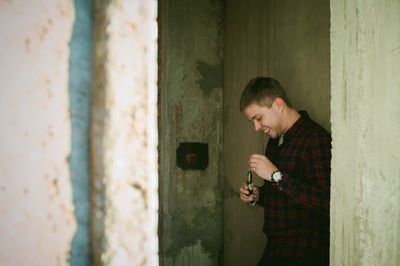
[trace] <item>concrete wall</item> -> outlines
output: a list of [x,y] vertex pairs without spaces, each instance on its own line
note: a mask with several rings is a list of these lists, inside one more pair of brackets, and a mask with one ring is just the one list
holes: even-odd
[[[157,4],[156,0],[128,1],[95,1],[94,36],[95,42],[93,72],[92,77],[92,4],[91,0],[63,1],[37,0],[32,1],[13,0],[0,2],[0,33],[2,37],[0,63],[0,147],[0,265],[158,265],[157,210],[158,205],[157,142],[157,42]],[[92,213],[90,213],[89,189],[92,193]],[[89,155],[89,125],[91,132],[91,151]],[[89,219],[91,215],[91,235],[89,237]],[[94,261],[90,259],[90,243]],[[88,122],[91,108],[92,123]],[[91,188],[89,182],[90,173],[92,178]],[[89,91],[93,80],[93,92]],[[93,100],[90,107],[91,93]]]
[[[161,137],[160,144],[160,195],[161,199],[160,228],[160,256],[164,265],[217,265],[221,257],[222,243],[222,97],[223,75],[222,55],[223,51],[223,1],[208,0],[204,1],[190,0],[160,1],[160,116]],[[208,143],[209,166],[203,170],[183,170],[177,166],[176,151],[181,142],[193,142]]]
[[158,265],[157,213],[158,209],[157,134],[157,2],[153,0],[129,1],[131,0],[109,1],[94,1],[95,10],[94,15],[94,41],[95,47],[91,118],[91,151],[92,189],[92,233],[93,265]]
[[0,265],[67,265],[71,243],[77,224],[75,217],[68,159],[71,152],[71,123],[69,111],[68,71],[69,45],[74,19],[74,10],[73,1],[63,1],[36,0],[38,1],[1,1],[0,6],[0,35],[2,39],[0,43],[0,121],[1,125],[0,136],[1,147],[0,158]]
[[[225,68],[224,105],[224,249],[224,265],[255,265],[263,252],[266,241],[261,229],[263,224],[263,209],[258,207],[250,207],[239,200],[239,185],[246,180],[247,163],[249,155],[253,153],[263,153],[268,139],[261,133],[255,133],[253,126],[239,111],[239,100],[242,92],[249,79],[261,75],[276,77],[286,90],[295,108],[308,111],[311,117],[330,131],[330,86],[329,1],[325,0],[289,1],[272,1],[256,0],[258,1],[227,0],[225,9],[225,37],[224,64]],[[255,177],[255,182],[260,185],[264,182],[260,179]]]
[[332,18],[331,22],[332,86],[332,128],[333,138],[331,218],[331,265],[400,265],[400,131],[400,2],[394,0],[344,1],[331,2]]

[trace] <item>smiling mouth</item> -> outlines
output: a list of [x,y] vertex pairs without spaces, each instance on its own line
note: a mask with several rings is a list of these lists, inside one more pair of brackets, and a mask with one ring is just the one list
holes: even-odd
[[265,129],[264,132],[265,134],[269,135],[270,131],[269,129]]

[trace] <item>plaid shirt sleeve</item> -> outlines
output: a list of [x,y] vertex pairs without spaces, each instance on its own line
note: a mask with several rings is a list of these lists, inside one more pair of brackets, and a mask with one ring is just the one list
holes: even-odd
[[280,183],[276,186],[280,191],[284,193],[296,203],[320,213],[324,215],[329,215],[330,189],[330,179],[331,143],[330,135],[320,134],[318,132],[304,140],[301,155],[301,163],[303,167],[303,170],[300,176],[292,176],[284,171],[282,171],[283,175],[283,178]]

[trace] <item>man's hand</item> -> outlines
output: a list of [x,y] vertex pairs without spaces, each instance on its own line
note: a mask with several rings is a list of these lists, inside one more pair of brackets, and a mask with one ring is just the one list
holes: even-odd
[[278,170],[278,169],[266,156],[258,154],[254,154],[250,156],[249,164],[250,168],[253,172],[254,172],[260,177],[268,181],[271,181],[271,176],[274,171]]
[[259,191],[258,187],[255,186],[253,189],[253,193],[249,196],[247,196],[245,195],[249,193],[247,184],[246,183],[242,183],[240,190],[240,196],[241,200],[247,203],[249,203],[253,201],[258,201],[259,197]]

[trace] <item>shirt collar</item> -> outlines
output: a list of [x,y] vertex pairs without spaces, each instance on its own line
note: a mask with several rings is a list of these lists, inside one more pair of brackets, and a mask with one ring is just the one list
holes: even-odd
[[284,134],[284,140],[290,137],[295,134],[295,133],[305,122],[309,117],[308,113],[305,111],[299,111],[300,117]]

